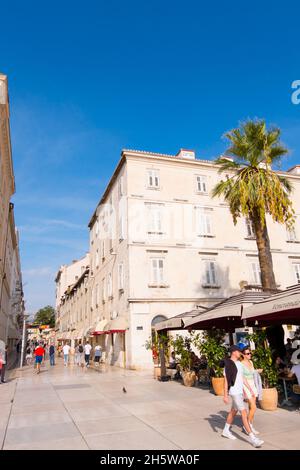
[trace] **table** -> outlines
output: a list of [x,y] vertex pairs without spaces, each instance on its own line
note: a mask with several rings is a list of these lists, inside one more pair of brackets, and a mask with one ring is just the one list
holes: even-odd
[[286,382],[294,382],[294,377],[283,376],[279,376],[279,380],[282,380],[283,384],[284,392],[285,397],[281,404],[281,406],[292,406],[294,405],[290,402],[287,391]]

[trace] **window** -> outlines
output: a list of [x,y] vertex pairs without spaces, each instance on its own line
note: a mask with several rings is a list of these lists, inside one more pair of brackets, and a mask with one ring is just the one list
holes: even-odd
[[151,169],[152,170],[147,170],[147,182],[148,188],[154,188],[158,189],[160,184],[159,177],[159,170],[155,170]]
[[125,233],[124,226],[124,216],[122,215],[120,215],[119,220],[119,241],[125,240],[124,239],[124,231]]
[[217,286],[217,266],[215,261],[211,260],[204,260],[204,269],[203,282],[204,286]]
[[245,222],[246,224],[246,237],[249,238],[256,238],[252,222],[247,218]]
[[296,279],[296,281],[299,285],[300,283],[300,263],[294,263],[293,266]]
[[124,267],[123,263],[120,263],[118,266],[118,286],[119,290],[123,290],[124,288]]
[[208,211],[202,208],[196,208],[196,227],[197,235],[200,236],[212,236],[212,216],[211,211]]
[[164,283],[164,259],[160,258],[155,258],[151,259],[151,278],[150,280],[151,284],[160,285],[158,284]]
[[197,188],[197,192],[206,193],[207,191],[207,177],[203,175],[197,175],[196,178]]
[[261,273],[260,266],[258,261],[255,261],[250,263],[251,277],[251,283],[255,285],[261,285]]
[[103,278],[102,281],[102,302],[104,303],[106,300],[106,289],[105,278]]
[[291,227],[293,228],[287,230],[287,241],[290,242],[295,242],[297,241],[297,237],[296,232],[294,227]]
[[96,284],[95,291],[95,303],[97,307],[99,304],[99,286],[100,285]]
[[124,177],[122,176],[120,176],[118,183],[118,187],[119,197],[122,197],[124,194]]
[[99,234],[99,222],[97,218],[95,225],[95,238],[97,238]]
[[162,216],[161,205],[159,204],[147,204],[147,219],[148,233],[162,233]]
[[112,288],[112,275],[111,272],[108,276],[108,298],[112,298],[113,289]]
[[110,221],[109,230],[109,248],[111,252],[113,249],[113,231],[112,224]]
[[101,245],[101,252],[102,260],[106,259],[105,258],[105,240],[102,240]]
[[96,253],[96,268],[99,267],[99,251],[97,248]]

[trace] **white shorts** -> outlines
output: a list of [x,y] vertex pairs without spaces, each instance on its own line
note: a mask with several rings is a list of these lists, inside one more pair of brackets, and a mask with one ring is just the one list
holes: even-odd
[[232,409],[236,410],[237,411],[244,411],[242,410],[246,409],[246,404],[245,406],[243,394],[238,394],[240,395],[233,395],[231,396],[232,400]]

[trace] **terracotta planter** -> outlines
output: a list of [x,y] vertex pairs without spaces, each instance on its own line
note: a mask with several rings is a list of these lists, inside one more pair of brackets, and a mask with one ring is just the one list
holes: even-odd
[[190,387],[194,386],[196,379],[196,375],[194,371],[184,371],[180,374],[182,375],[184,385]]
[[212,377],[212,384],[214,392],[217,396],[223,396],[224,392],[224,379],[223,377],[219,378],[215,377]]
[[268,389],[263,389],[262,401],[261,399],[259,403],[262,409],[266,411],[273,411],[277,409],[278,401],[278,393],[276,388],[272,388]]
[[161,367],[156,366],[155,368],[154,366],[154,378],[156,379],[161,376]]

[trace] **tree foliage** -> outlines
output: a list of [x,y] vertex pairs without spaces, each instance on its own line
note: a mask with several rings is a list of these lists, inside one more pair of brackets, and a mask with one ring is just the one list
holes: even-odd
[[55,310],[52,306],[48,305],[38,310],[35,315],[34,319],[34,323],[40,325],[49,325],[50,327],[54,327],[55,325]]
[[273,362],[272,355],[272,351],[269,345],[268,345],[266,332],[265,330],[261,330],[247,336],[246,338],[255,343],[255,350],[252,351],[252,358],[254,365],[255,369],[263,369],[261,376],[262,378],[262,383],[264,388],[271,388],[276,386],[278,381],[277,371]]
[[220,157],[214,162],[220,165],[219,173],[228,172],[225,180],[221,180],[214,188],[212,192],[213,197],[222,196],[229,204],[230,209],[235,225],[238,217],[243,216],[252,220],[258,218],[263,228],[266,222],[266,214],[270,215],[274,221],[284,224],[290,229],[294,222],[294,211],[289,196],[292,190],[292,184],[284,177],[279,175],[272,170],[272,165],[278,162],[288,151],[280,142],[280,128],[267,129],[265,120],[250,120],[241,124],[240,128],[233,129],[224,135],[231,142],[225,154],[233,159],[233,161],[225,157]]

